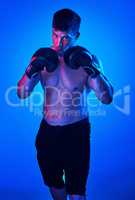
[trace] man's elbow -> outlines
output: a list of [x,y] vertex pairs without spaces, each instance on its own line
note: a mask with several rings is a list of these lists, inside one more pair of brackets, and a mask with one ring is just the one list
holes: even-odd
[[113,100],[113,98],[114,97],[111,96],[107,97],[103,99],[101,99],[101,102],[104,104],[111,104]]
[[23,93],[24,94],[17,92],[17,95],[19,99],[24,99],[28,97],[28,95],[27,95]]
[[100,97],[101,102],[104,104],[111,104],[113,100],[113,90],[110,91],[112,92],[106,92],[108,91],[103,92],[101,96]]
[[18,86],[17,89],[17,95],[20,99],[24,99],[30,96],[30,92],[27,91],[29,90],[24,90],[24,87],[22,90],[22,88]]
[[19,99],[25,99],[30,96],[30,95],[23,93],[17,92],[17,95]]

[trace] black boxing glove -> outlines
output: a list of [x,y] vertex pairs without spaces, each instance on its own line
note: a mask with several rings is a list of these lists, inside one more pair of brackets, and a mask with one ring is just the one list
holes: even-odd
[[86,49],[80,46],[76,46],[69,48],[66,52],[65,50],[64,56],[64,60],[67,65],[73,69],[78,69],[79,67],[83,67],[83,68],[88,74],[89,76],[90,74],[91,78],[93,78],[97,77],[100,73],[100,71],[96,68],[95,57],[95,56],[90,54],[90,52]]
[[55,71],[58,66],[58,56],[56,51],[50,48],[40,48],[38,51],[37,50],[33,56],[34,59],[34,57],[36,58],[32,61],[31,62],[27,68],[26,71],[27,76],[30,78],[33,76],[37,75],[37,73],[41,71],[42,69],[43,71],[45,67],[47,72],[51,72]]

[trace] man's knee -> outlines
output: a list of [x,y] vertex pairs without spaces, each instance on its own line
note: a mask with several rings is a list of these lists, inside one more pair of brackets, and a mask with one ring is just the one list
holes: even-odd
[[67,196],[65,188],[63,188],[59,189],[54,187],[50,187],[49,189],[52,196],[54,200],[67,200]]
[[86,197],[81,195],[69,195],[69,200],[86,200]]

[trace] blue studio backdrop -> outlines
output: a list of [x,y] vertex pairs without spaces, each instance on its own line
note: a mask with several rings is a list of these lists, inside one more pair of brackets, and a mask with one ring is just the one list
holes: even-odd
[[[91,97],[90,114],[90,119],[92,124],[91,141],[91,165],[87,187],[87,198],[93,200],[135,200],[135,193],[134,189],[135,185],[135,160],[134,155],[135,145],[135,138],[133,124],[133,114],[134,109],[132,105],[134,81],[133,77],[135,72],[134,63],[134,51],[135,53],[134,42],[135,28],[134,24],[135,16],[134,12],[135,8],[134,2],[130,0],[126,1],[108,0],[110,1],[100,0],[83,1],[59,0],[39,0],[19,1],[15,0],[11,1],[6,0],[0,3],[1,10],[0,15],[1,29],[0,34],[1,74],[1,118],[0,122],[1,126],[1,139],[0,150],[1,154],[0,177],[0,198],[6,200],[26,200],[30,199],[37,200],[51,199],[48,189],[44,185],[36,160],[35,139],[41,118],[41,107],[42,99],[39,95],[32,97],[34,103],[31,104],[29,98],[24,101],[17,98],[16,91],[16,86],[18,81],[24,72],[32,55],[38,48],[43,47],[50,46],[51,42],[51,25],[53,13],[57,10],[63,8],[70,8],[79,13],[82,18],[81,33],[78,44],[84,46],[97,55],[102,60],[104,72],[114,86],[114,102],[110,105],[102,105],[96,100],[94,96]],[[34,91],[40,92],[42,87],[38,84]]]

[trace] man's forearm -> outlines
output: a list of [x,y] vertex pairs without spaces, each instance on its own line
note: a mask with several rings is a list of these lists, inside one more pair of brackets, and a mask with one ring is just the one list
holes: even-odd
[[37,83],[39,80],[38,74],[37,77],[34,77],[30,79],[25,73],[19,81],[17,85],[17,94],[19,98],[23,99],[29,96],[31,93],[34,87]]
[[92,84],[95,91],[97,97],[102,103],[106,104],[110,104],[112,102],[113,98],[113,88],[111,84],[107,79],[101,72],[96,78],[92,80]]

